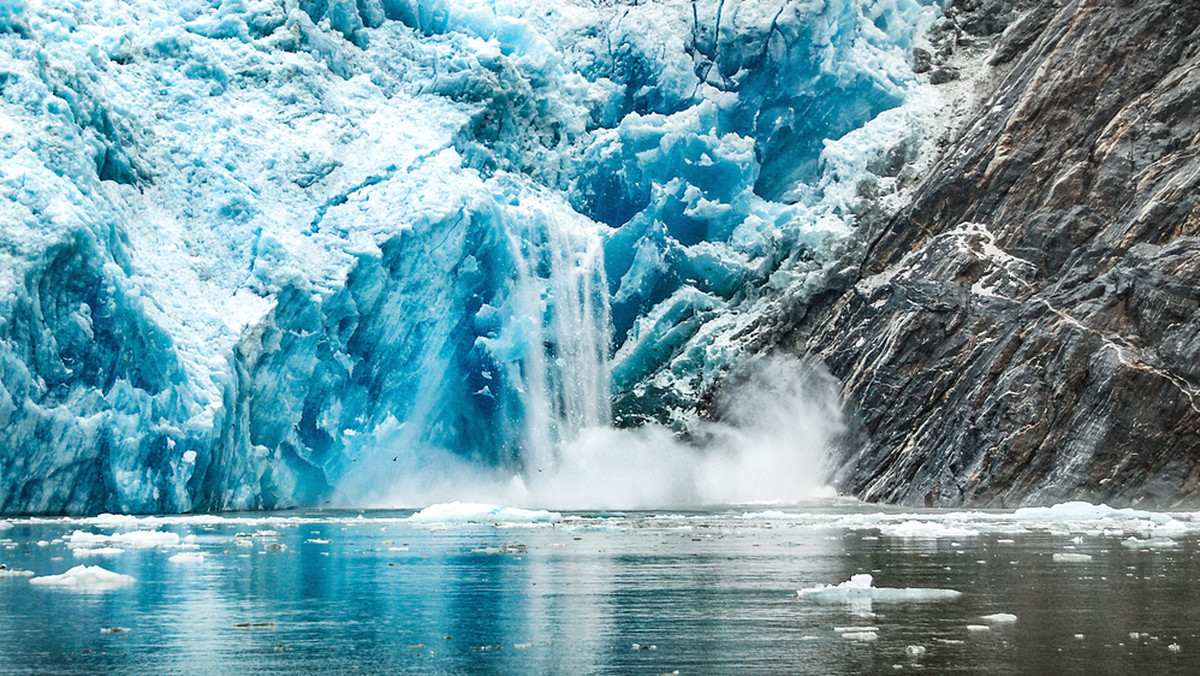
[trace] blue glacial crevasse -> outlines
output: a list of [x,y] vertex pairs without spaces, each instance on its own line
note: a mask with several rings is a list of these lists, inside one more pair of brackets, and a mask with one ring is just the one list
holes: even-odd
[[366,0],[153,3],[146,0],[49,0],[5,5],[0,41],[0,512],[149,512],[276,507],[364,500],[445,457],[513,473],[553,464],[557,447],[591,426],[683,421],[716,377],[741,356],[753,318],[820,291],[832,276],[865,192],[888,198],[904,181],[881,157],[917,158],[933,96],[913,78],[907,57],[941,7],[932,0],[601,3],[461,0],[442,2]]

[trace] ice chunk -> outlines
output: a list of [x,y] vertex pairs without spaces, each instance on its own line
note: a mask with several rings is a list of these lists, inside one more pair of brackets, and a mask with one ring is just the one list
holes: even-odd
[[179,544],[180,538],[178,534],[166,531],[133,531],[109,535],[97,534],[76,530],[67,539],[68,546],[72,548],[87,548],[99,546],[123,545],[135,548],[148,548],[152,547]]
[[989,625],[970,624],[966,626],[968,632],[976,633],[980,633],[992,631]]
[[1060,552],[1053,554],[1052,558],[1054,562],[1075,563],[1093,561],[1093,556],[1088,554],[1071,552]]
[[99,547],[95,548],[85,547],[72,547],[72,553],[75,557],[79,558],[95,556],[113,556],[123,554],[126,550],[115,547]]
[[961,597],[962,593],[956,590],[935,588],[879,588],[873,586],[873,577],[869,574],[856,574],[847,581],[836,585],[824,585],[798,590],[798,597],[819,603],[834,604],[862,602],[901,603],[939,602],[953,600]]
[[1123,546],[1130,549],[1173,549],[1178,547],[1179,543],[1173,539],[1162,537],[1149,538],[1144,540],[1134,537],[1130,537],[1121,542]]
[[83,591],[100,591],[118,588],[129,585],[135,582],[135,577],[109,571],[99,566],[92,566],[80,565],[72,568],[62,574],[37,577],[30,578],[30,584],[45,586],[59,587]]
[[456,502],[432,505],[412,515],[408,520],[415,523],[520,523],[525,522],[540,523],[561,521],[562,517],[560,513],[541,510],[531,510],[476,503],[464,503]]
[[841,636],[846,639],[868,642],[877,640],[878,636],[877,632],[871,631],[863,631],[859,632],[850,632],[842,633]]
[[168,559],[170,562],[179,564],[188,563],[201,563],[205,559],[204,554],[196,552],[181,552],[172,556]]
[[979,618],[983,621],[990,624],[1008,624],[1015,623],[1018,619],[1015,614],[1005,613],[996,613],[992,614],[986,615]]
[[908,645],[906,648],[906,654],[912,658],[918,658],[924,655],[927,651],[926,647],[919,645]]
[[8,577],[25,577],[32,576],[34,572],[20,569],[11,569],[6,567],[0,567],[0,579]]
[[894,525],[885,525],[880,527],[880,532],[885,535],[895,537],[919,539],[943,539],[976,537],[980,535],[979,531],[964,527],[936,522],[926,521],[910,520]]

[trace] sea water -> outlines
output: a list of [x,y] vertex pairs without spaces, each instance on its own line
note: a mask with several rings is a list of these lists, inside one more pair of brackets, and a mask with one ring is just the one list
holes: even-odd
[[454,504],[419,511],[311,511],[163,517],[13,518],[0,526],[0,673],[612,673],[1010,674],[1200,673],[1200,514],[1119,510],[1076,503],[1045,509],[996,512],[904,511],[833,499],[800,505],[737,506],[685,512],[556,512]]

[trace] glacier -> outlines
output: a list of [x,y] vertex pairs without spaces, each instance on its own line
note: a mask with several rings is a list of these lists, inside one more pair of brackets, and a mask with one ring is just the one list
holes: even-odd
[[554,464],[558,449],[591,429],[651,423],[684,426],[724,373],[752,353],[763,317],[796,311],[839,278],[855,227],[868,211],[894,205],[923,150],[940,102],[913,71],[912,53],[943,8],[940,0],[709,1],[359,0],[2,0],[0,21],[0,513],[158,513],[356,503],[445,458],[511,475]]

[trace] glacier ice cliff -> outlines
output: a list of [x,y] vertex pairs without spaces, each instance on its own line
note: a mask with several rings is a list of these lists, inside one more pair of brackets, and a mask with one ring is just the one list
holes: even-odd
[[658,2],[491,0],[3,0],[0,4],[0,513],[147,512],[283,507],[364,500],[372,492],[442,456],[516,473],[553,460],[556,446],[597,425],[683,424],[709,399],[724,371],[744,356],[770,347],[784,324],[856,274],[845,257],[863,247],[855,228],[897,206],[920,163],[939,96],[917,73],[942,4],[936,0],[662,0]]

